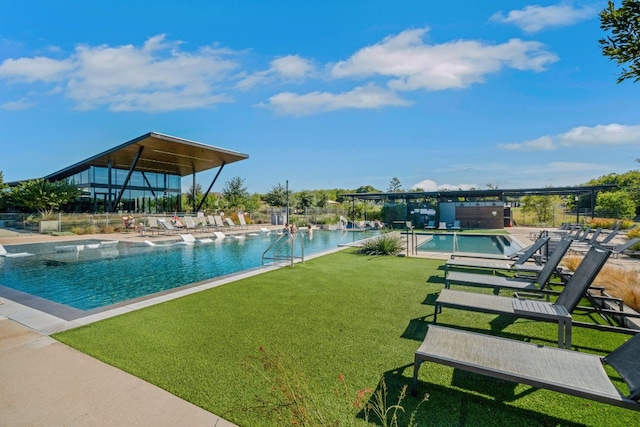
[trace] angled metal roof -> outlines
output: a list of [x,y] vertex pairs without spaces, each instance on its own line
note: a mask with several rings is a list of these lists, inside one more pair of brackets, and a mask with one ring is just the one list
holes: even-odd
[[155,132],[151,132],[44,177],[48,180],[60,180],[76,174],[90,166],[107,167],[110,160],[112,168],[129,169],[139,152],[140,155],[135,167],[136,171],[174,174],[182,177],[242,160],[247,159],[248,155],[233,151]]
[[427,192],[418,191],[400,192],[362,193],[344,193],[340,196],[347,197],[363,200],[402,199],[435,198],[442,199],[452,199],[461,197],[470,198],[488,198],[519,197],[529,195],[576,195],[587,194],[593,192],[615,190],[618,186],[614,184],[607,184],[605,185],[562,187],[555,187],[512,189],[459,190],[443,190]]

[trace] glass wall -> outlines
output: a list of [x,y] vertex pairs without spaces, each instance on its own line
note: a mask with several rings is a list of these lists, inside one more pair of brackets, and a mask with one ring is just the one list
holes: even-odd
[[[169,174],[134,171],[131,175],[127,187],[121,197],[115,211],[130,213],[152,213],[181,211],[181,176]],[[91,166],[87,169],[68,178],[69,182],[78,186],[82,194],[75,210],[82,212],[106,212],[108,204],[115,202],[126,179],[128,171],[126,170],[111,168],[111,188],[109,188],[109,168]]]

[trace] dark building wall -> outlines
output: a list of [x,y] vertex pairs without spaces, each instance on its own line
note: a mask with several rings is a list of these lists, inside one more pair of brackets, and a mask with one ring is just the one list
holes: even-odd
[[[467,229],[500,229],[504,228],[504,210],[503,206],[456,206],[456,212],[455,210],[456,219],[460,221],[461,227]],[[497,212],[494,217],[493,212]]]

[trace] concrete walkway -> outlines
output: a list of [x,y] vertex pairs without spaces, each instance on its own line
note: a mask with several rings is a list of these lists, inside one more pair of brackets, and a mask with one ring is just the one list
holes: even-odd
[[215,415],[140,379],[99,361],[8,319],[0,317],[0,426],[212,426],[225,427],[234,425]]

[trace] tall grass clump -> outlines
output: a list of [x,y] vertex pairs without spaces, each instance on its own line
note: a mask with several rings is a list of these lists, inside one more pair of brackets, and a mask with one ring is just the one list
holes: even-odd
[[[352,390],[343,374],[337,375],[337,385],[334,389],[334,395],[341,410],[338,417],[323,413],[311,387],[305,377],[303,370],[285,358],[283,354],[269,351],[263,346],[259,346],[260,357],[247,361],[246,365],[261,376],[269,392],[266,398],[262,398],[257,406],[243,408],[259,415],[268,413],[275,414],[281,425],[316,427],[353,427],[361,424],[357,419],[361,416],[367,423],[372,422],[382,427],[400,427],[399,415],[405,412],[403,401],[406,396],[407,384],[403,386],[394,402],[383,375],[376,389],[362,388],[356,392]],[[416,414],[419,408],[430,398],[426,393],[423,398],[414,408],[409,415],[406,427],[417,427]]]
[[359,249],[357,253],[371,255],[396,255],[403,250],[402,241],[401,237],[395,233],[385,233],[377,237],[370,239],[364,242],[362,246]]
[[[594,285],[604,288],[607,294],[613,297],[621,299],[625,305],[640,313],[640,276],[637,270],[629,270],[622,267],[611,265],[605,265],[600,272],[594,281]],[[563,265],[571,271],[575,271],[582,260],[582,257],[568,257],[563,260]]]

